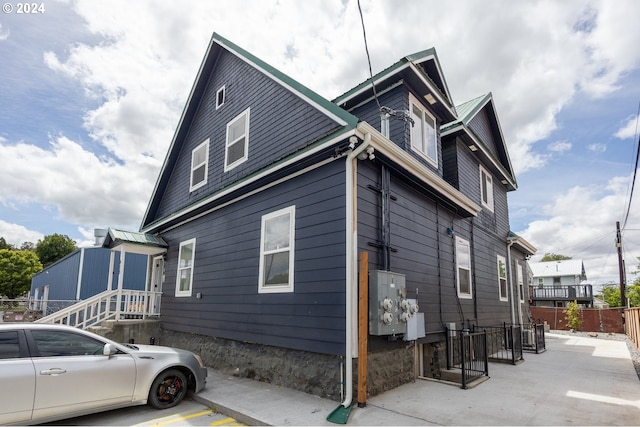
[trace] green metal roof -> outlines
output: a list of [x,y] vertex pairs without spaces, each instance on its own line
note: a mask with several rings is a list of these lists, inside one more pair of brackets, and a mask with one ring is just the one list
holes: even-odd
[[443,132],[460,124],[467,125],[492,97],[491,92],[483,95],[459,105],[455,107],[456,111],[458,115],[458,119],[441,126],[441,131]]
[[365,89],[371,86],[372,80],[376,82],[383,80],[398,73],[409,64],[422,64],[433,60],[439,82],[434,81],[432,77],[428,75],[426,71],[422,69],[418,70],[422,77],[430,83],[435,91],[444,99],[448,106],[453,107],[453,105],[447,84],[442,73],[438,57],[435,48],[431,48],[405,56],[395,63],[374,75],[373,79],[369,78],[361,83],[333,100],[335,104],[340,105]]
[[149,246],[161,247],[165,248],[169,246],[161,237],[146,233],[126,231],[112,228],[109,228],[108,233],[103,245],[105,247],[113,247],[123,243],[131,243]]

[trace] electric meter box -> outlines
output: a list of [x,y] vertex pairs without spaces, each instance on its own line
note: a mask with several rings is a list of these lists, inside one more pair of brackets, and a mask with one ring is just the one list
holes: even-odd
[[407,323],[404,319],[402,314],[406,317],[405,311],[401,306],[403,300],[406,300],[406,292],[405,275],[388,271],[373,270],[369,272],[369,333],[376,336],[402,334],[406,333]]

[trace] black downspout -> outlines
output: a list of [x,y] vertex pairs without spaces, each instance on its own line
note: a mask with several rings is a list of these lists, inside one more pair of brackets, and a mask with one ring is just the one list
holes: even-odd
[[382,240],[383,270],[387,271],[391,271],[390,254],[391,250],[390,233],[390,173],[386,166],[382,163],[381,168],[381,180],[382,216]]

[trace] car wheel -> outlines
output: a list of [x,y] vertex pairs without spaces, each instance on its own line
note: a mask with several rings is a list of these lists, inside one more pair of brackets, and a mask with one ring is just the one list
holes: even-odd
[[188,387],[187,380],[184,374],[178,370],[174,369],[170,369],[160,374],[154,381],[151,387],[148,400],[151,405],[158,409],[163,409],[170,408],[178,404],[186,395]]

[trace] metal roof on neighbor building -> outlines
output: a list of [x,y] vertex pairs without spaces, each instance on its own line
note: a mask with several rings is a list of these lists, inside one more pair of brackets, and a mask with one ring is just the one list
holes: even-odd
[[581,276],[582,280],[586,280],[586,275],[584,267],[583,260],[579,259],[571,259],[569,260],[565,260],[544,262],[532,263],[529,264],[534,278],[541,277],[575,276]]
[[161,237],[145,233],[120,230],[112,228],[109,228],[108,233],[102,246],[111,248],[123,243],[130,243],[142,245],[166,248],[168,245]]

